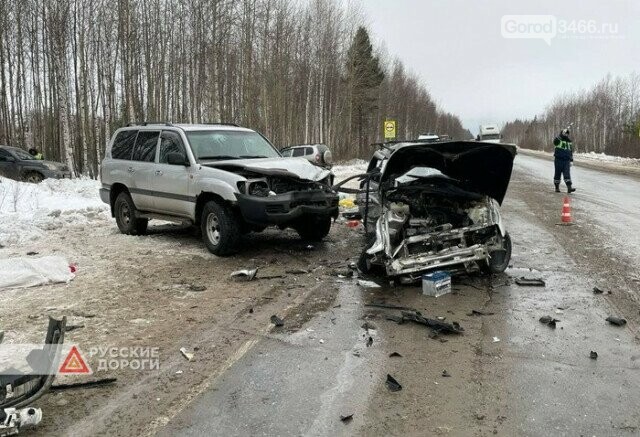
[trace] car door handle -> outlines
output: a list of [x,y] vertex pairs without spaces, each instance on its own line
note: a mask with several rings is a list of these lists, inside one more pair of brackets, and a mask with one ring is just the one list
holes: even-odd
[[164,173],[160,170],[156,170],[155,173],[156,176],[162,176],[163,174]]
[[130,173],[132,173],[136,170],[132,167],[128,167],[127,171]]

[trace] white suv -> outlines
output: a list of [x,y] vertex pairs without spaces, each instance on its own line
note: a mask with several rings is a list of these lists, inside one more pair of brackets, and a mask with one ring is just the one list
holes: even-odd
[[261,230],[275,224],[282,229],[290,227],[296,230],[303,239],[321,241],[329,232],[332,219],[338,216],[338,195],[330,188],[333,174],[300,158],[283,158],[275,147],[262,135],[252,130],[229,124],[200,124],[196,125],[143,123],[118,129],[113,135],[101,167],[101,199],[110,206],[121,233],[136,235],[145,233],[149,219],[186,221],[201,227],[203,239],[209,251],[221,256],[233,253],[242,233]]

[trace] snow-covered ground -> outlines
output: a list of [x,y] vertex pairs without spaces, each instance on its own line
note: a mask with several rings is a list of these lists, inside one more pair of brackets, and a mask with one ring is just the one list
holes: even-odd
[[105,220],[109,218],[108,206],[101,201],[98,194],[100,181],[84,178],[56,180],[48,178],[39,184],[31,184],[0,177],[0,246],[22,244],[37,239],[45,232],[71,225],[80,225],[89,223],[95,220]]
[[576,157],[588,160],[593,160],[605,162],[615,163],[634,166],[640,166],[640,159],[632,158],[627,158],[616,156],[607,155],[603,153],[589,152],[587,153],[576,153]]

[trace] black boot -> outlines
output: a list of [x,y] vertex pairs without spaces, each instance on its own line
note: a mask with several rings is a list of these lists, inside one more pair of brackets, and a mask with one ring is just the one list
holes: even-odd
[[576,189],[574,188],[572,188],[572,183],[568,183],[566,184],[567,186],[567,191],[568,193],[572,193],[576,191]]
[[554,183],[555,187],[555,192],[558,193],[560,192],[559,183]]

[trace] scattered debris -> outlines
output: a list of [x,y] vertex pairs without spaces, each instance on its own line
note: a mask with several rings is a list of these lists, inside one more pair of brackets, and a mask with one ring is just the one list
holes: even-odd
[[257,268],[255,269],[248,269],[238,270],[231,273],[231,277],[241,281],[249,281],[253,280],[256,276],[258,270]]
[[438,333],[449,334],[461,334],[464,330],[457,322],[447,323],[434,319],[430,319],[422,316],[421,312],[401,311],[403,321],[411,321],[415,323],[422,324],[430,328]]
[[361,326],[362,329],[369,330],[374,330],[376,329],[375,325],[368,321],[364,321],[366,322],[362,325]]
[[39,252],[31,251],[30,251],[25,254],[28,256],[34,256],[39,254]]
[[372,281],[365,280],[361,279],[358,280],[358,285],[359,285],[364,288],[380,288],[380,285]]
[[401,316],[390,315],[386,315],[385,317],[387,321],[388,320],[393,321],[399,324],[401,324],[405,321],[404,320]]
[[8,436],[18,434],[20,430],[35,427],[39,424],[42,419],[42,412],[40,408],[27,407],[19,409],[15,408],[5,408],[3,411],[0,423],[0,436]]
[[486,416],[482,414],[477,413],[476,412],[474,416],[476,420],[480,421],[484,420]]
[[341,421],[346,423],[351,421],[353,418],[353,413],[345,415],[340,415],[340,419]]
[[596,286],[594,287],[593,288],[593,293],[596,294],[603,294],[604,292],[604,290],[600,289],[600,288]]
[[319,343],[324,344],[324,340],[322,338],[321,340],[320,338]]
[[372,346],[373,342],[373,338],[370,336],[369,336],[366,342],[366,347],[368,347]]
[[618,326],[622,326],[626,325],[627,322],[626,319],[617,317],[615,316],[610,316],[605,319],[609,322],[609,323]]
[[598,355],[596,351],[590,351],[590,358],[595,360],[596,359],[598,358]]
[[251,314],[253,314],[254,310],[253,308],[249,308],[248,312]]
[[542,286],[542,287],[546,286],[546,285],[545,281],[539,278],[534,278],[520,277],[522,278],[517,278],[515,281],[516,284],[522,286]]
[[201,292],[207,290],[207,287],[203,285],[198,285],[192,284],[189,286],[189,290],[195,292]]
[[427,296],[438,297],[451,292],[451,275],[444,271],[434,271],[434,272],[422,275],[422,294]]
[[290,270],[286,270],[285,273],[295,275],[299,275],[306,274],[310,273],[309,270],[303,269],[288,269]]
[[65,330],[65,332],[70,332],[74,330],[83,328],[86,326],[82,324],[80,325],[66,325]]
[[78,388],[86,388],[102,386],[114,383],[118,380],[114,376],[109,378],[104,378],[96,380],[75,383],[61,384],[54,385],[50,387],[51,391],[71,389]]
[[391,352],[393,353],[389,354],[389,357],[402,357],[402,355],[400,353],[396,352]]
[[390,391],[395,392],[402,390],[402,386],[398,383],[398,381],[389,374],[387,374],[387,378],[386,383],[387,386]]
[[470,311],[472,312],[467,313],[467,316],[488,316],[493,315],[496,313],[490,312],[486,312],[474,309]]
[[379,303],[370,303],[363,306],[368,307],[372,307],[388,309],[404,310],[411,311],[416,311],[414,308],[396,305],[391,304]]
[[446,369],[442,371],[442,377],[451,377],[451,375]]
[[556,319],[550,316],[542,316],[539,320],[539,322],[544,324],[554,329],[556,328],[556,323],[561,321],[558,319]]
[[187,359],[188,361],[192,361],[194,357],[194,354],[192,353],[187,352],[186,348],[182,347],[179,350],[186,360]]
[[496,343],[501,341],[499,338],[494,336],[493,339],[493,343]]
[[271,323],[275,325],[276,327],[280,327],[284,326],[284,321],[281,319],[276,315],[272,315],[270,319]]

